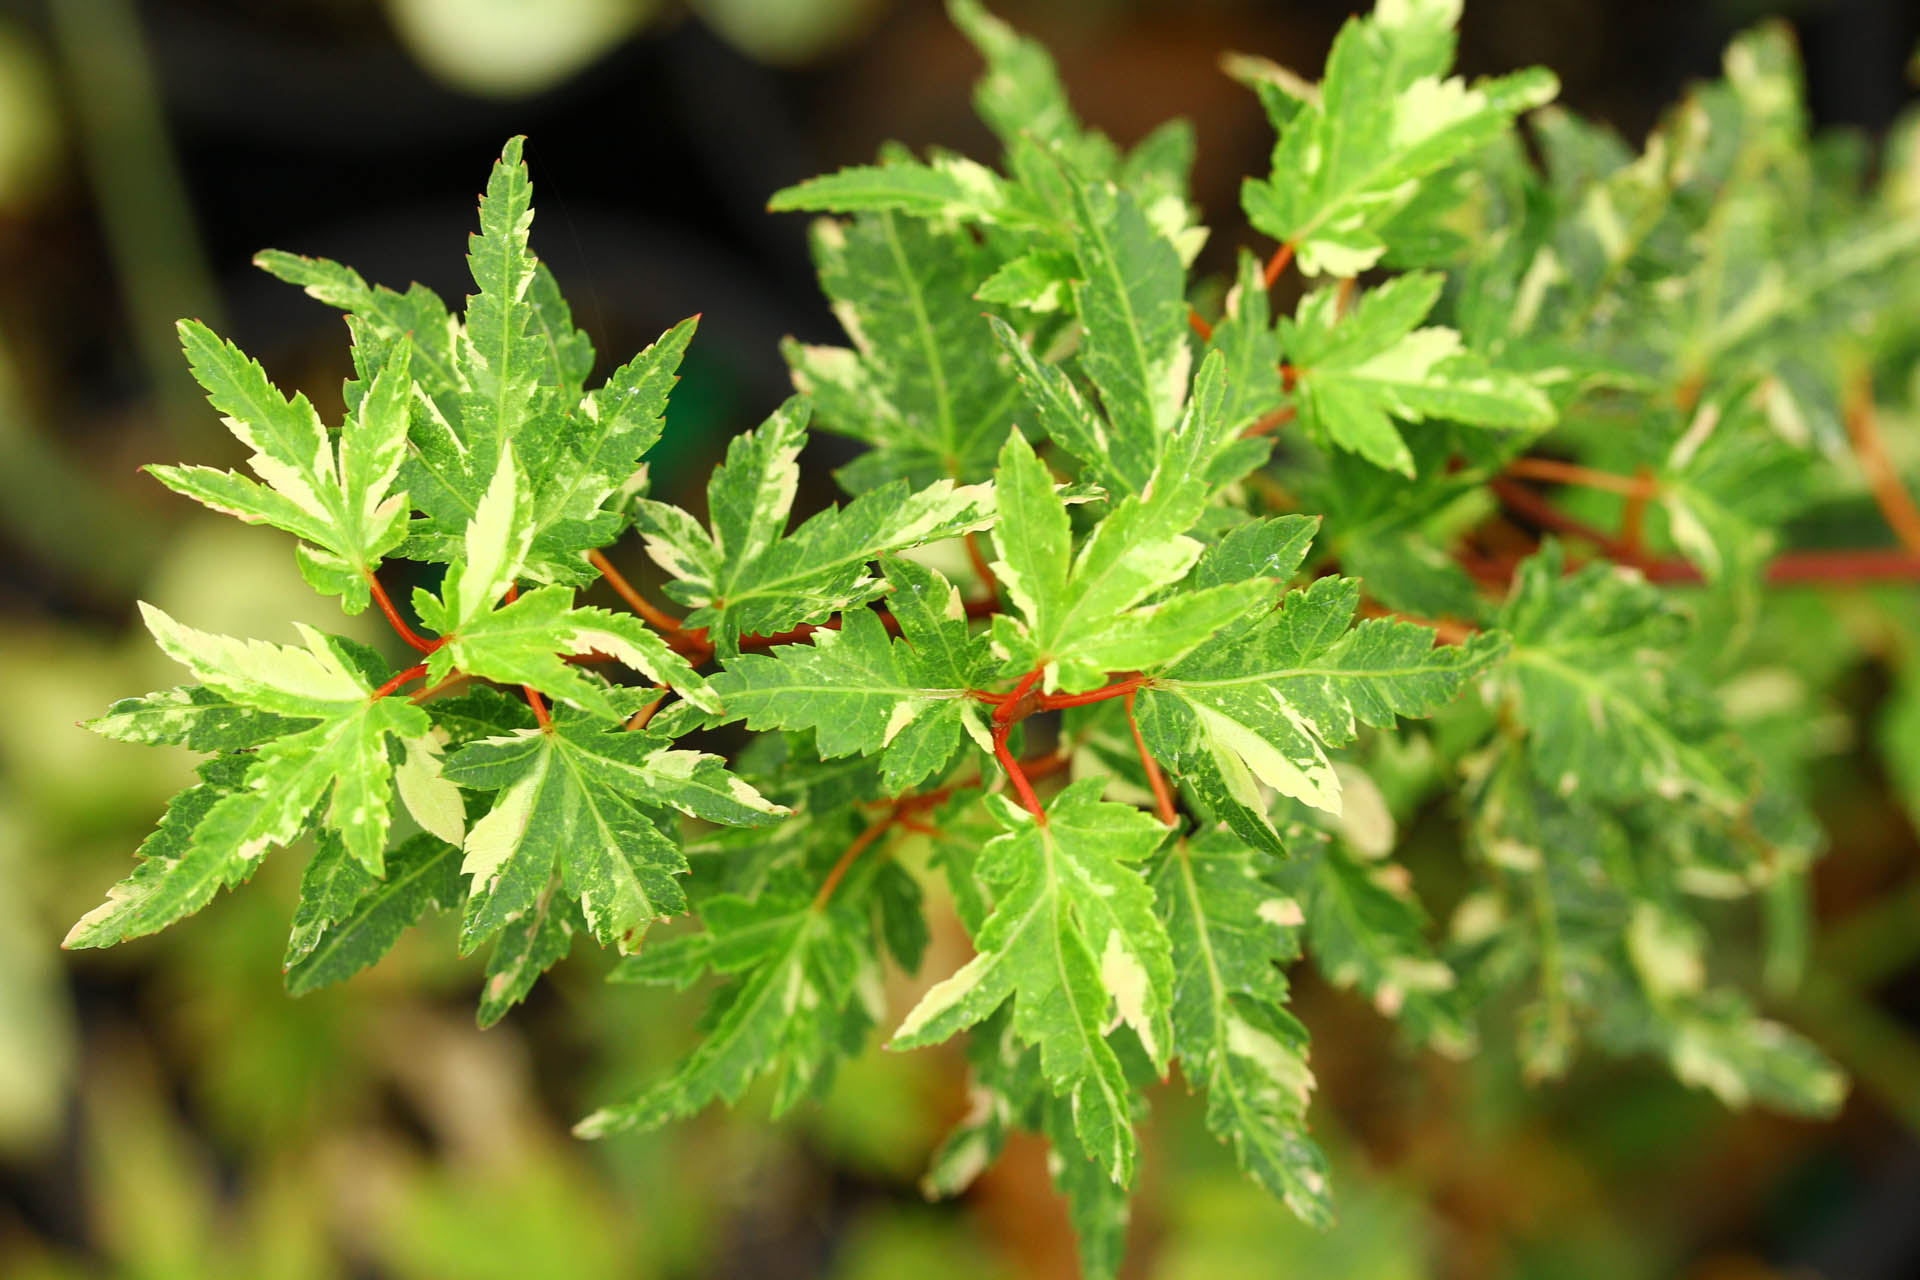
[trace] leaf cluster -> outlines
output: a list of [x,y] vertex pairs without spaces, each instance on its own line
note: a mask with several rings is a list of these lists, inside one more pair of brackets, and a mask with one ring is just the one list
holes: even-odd
[[[1740,899],[1789,921],[1823,839],[1807,808],[1809,751],[1751,710],[1766,671],[1769,563],[1801,511],[1860,498],[1842,463],[1846,426],[1920,328],[1895,302],[1920,282],[1912,129],[1870,187],[1863,162],[1808,136],[1791,43],[1772,27],[1743,38],[1640,150],[1548,103],[1555,80],[1539,69],[1470,84],[1452,74],[1459,0],[1388,0],[1342,27],[1318,84],[1253,57],[1229,60],[1276,130],[1271,168],[1243,185],[1243,215],[1272,253],[1243,252],[1220,305],[1191,267],[1209,233],[1187,193],[1193,131],[1176,122],[1126,149],[1077,119],[1047,53],[968,0],[951,13],[987,63],[975,102],[1003,149],[995,164],[901,149],[775,194],[772,209],[814,212],[813,256],[848,345],[784,345],[797,395],[731,443],[694,509],[649,493],[646,466],[694,320],[590,386],[598,357],[530,246],[531,184],[516,138],[492,171],[468,254],[475,290],[458,314],[420,285],[395,293],[336,263],[268,252],[259,265],[346,313],[355,364],[337,428],[203,325],[182,324],[182,347],[253,473],[160,465],[162,483],[217,510],[295,535],[299,572],[351,614],[378,603],[413,665],[302,627],[297,645],[211,635],[143,606],[149,630],[195,683],[114,704],[96,731],[207,755],[106,902],[75,925],[68,946],[103,946],[158,931],[288,847],[309,857],[284,966],[295,993],[356,973],[432,908],[457,917],[461,953],[487,945],[479,1020],[496,1021],[584,934],[622,953],[614,981],[713,989],[701,1044],[676,1071],[582,1121],[584,1136],[654,1127],[765,1084],[776,1115],[819,1092],[879,1028],[896,1051],[967,1036],[976,1105],[938,1152],[926,1188],[957,1195],[1022,1128],[1049,1141],[1090,1276],[1116,1272],[1151,1085],[1177,1070],[1247,1174],[1313,1223],[1332,1220],[1324,1159],[1310,1137],[1309,1031],[1289,1009],[1288,970],[1305,956],[1424,1045],[1461,1054],[1501,1027],[1534,1077],[1565,1072],[1581,1046],[1652,1056],[1725,1101],[1829,1112],[1845,1084],[1822,1054],[1713,975],[1707,932]],[[847,501],[793,523],[810,429],[867,445],[838,475]],[[892,1009],[886,971],[918,972],[934,912],[957,913],[974,955]],[[1418,893],[1404,830],[1436,822],[1456,832],[1446,901]],[[666,612],[619,573],[608,553],[644,552]],[[418,581],[407,620],[380,574]],[[1803,715],[1816,693],[1796,684],[1772,717]],[[582,602],[602,578],[632,612]]]

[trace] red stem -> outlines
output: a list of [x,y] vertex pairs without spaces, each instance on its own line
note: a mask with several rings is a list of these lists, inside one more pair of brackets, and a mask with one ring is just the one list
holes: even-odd
[[[522,684],[522,690],[540,728],[544,732],[552,732],[552,722],[545,702],[538,690],[529,684]],[[506,604],[511,604],[518,599],[518,583],[509,583],[504,596]]]
[[1657,484],[1651,475],[1624,476],[1550,458],[1522,457],[1508,464],[1507,474],[1591,488],[1619,494],[1644,501],[1657,493]]
[[1496,477],[1489,481],[1489,486],[1501,503],[1544,529],[1584,539],[1599,548],[1608,558],[1651,572],[1651,561],[1622,540],[1561,511],[1525,485],[1505,477]]
[[1263,283],[1268,289],[1272,288],[1293,258],[1294,246],[1292,242],[1287,242],[1280,245],[1268,260],[1263,271]]
[[397,673],[370,694],[369,701],[377,701],[390,695],[405,683],[425,675],[427,670],[426,663],[421,663]]
[[986,595],[986,602],[990,607],[995,605],[998,586],[997,579],[980,547],[975,533],[970,531],[964,535],[963,542],[973,568],[980,580]]
[[1039,710],[1055,710],[1091,704],[1121,696],[1131,699],[1133,692],[1148,679],[1138,674],[1125,677],[1116,682],[1095,690],[1077,694],[1042,694],[1039,701]]
[[1193,332],[1204,342],[1210,341],[1213,334],[1213,326],[1194,308],[1190,307],[1188,313],[1188,323]]
[[1128,688],[1125,693],[1125,714],[1132,736],[1155,798],[1157,810],[1164,825],[1174,827],[1178,825],[1178,818],[1171,792],[1156,761],[1148,751],[1134,714],[1134,704],[1137,686]]
[[1265,415],[1250,425],[1241,433],[1243,438],[1255,438],[1275,431],[1289,423],[1295,418],[1297,411],[1296,406],[1286,405]]
[[1878,426],[1870,375],[1857,377],[1845,413],[1849,433],[1870,489],[1886,521],[1908,552],[1920,555],[1920,510],[1886,451]]
[[685,656],[702,651],[710,657],[712,651],[706,640],[704,629],[696,631],[685,628],[680,622],[649,602],[600,550],[593,550],[588,554],[589,561],[602,575],[617,595],[642,618],[664,634],[670,645]]
[[996,756],[1026,807],[1043,827],[1046,823],[1045,812],[1021,766],[1013,757],[1006,743],[1014,725],[1038,708],[1038,699],[1030,699],[1028,695],[1044,674],[1043,665],[1037,665],[1024,675],[1007,697],[995,707],[993,715],[993,743]]
[[428,641],[416,633],[400,615],[395,605],[374,573],[366,570],[364,576],[369,585],[373,598],[390,625],[405,643],[422,654],[431,653],[445,641]]
[[1012,727],[1010,723],[997,726],[993,738],[996,756],[1016,790],[1023,804],[1035,817],[1038,824],[1044,827],[1047,823],[1046,814],[1024,771],[1011,754],[1007,746],[1007,737]]
[[864,830],[850,845],[832,867],[817,893],[812,905],[813,910],[818,911],[824,908],[845,875],[862,852],[875,843],[896,821],[900,815],[897,806]]
[[659,696],[631,716],[624,725],[625,731],[635,731],[644,729],[666,701],[671,692],[671,688],[666,688]]

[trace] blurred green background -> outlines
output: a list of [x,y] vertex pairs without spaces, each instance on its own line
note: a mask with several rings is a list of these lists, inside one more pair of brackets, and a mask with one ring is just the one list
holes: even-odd
[[[583,949],[497,1030],[472,1028],[477,972],[434,925],[347,986],[292,1001],[276,973],[298,860],[269,861],[254,885],[166,935],[103,954],[62,955],[56,941],[115,878],[188,765],[75,729],[109,701],[173,681],[131,619],[136,595],[211,629],[284,638],[291,617],[352,631],[298,583],[283,537],[192,511],[135,471],[149,460],[238,461],[172,348],[176,316],[213,322],[328,411],[348,364],[337,316],[247,267],[261,246],[333,256],[396,286],[416,278],[457,299],[474,193],[505,136],[526,132],[540,213],[533,235],[608,363],[694,310],[705,314],[654,470],[656,491],[685,490],[786,391],[777,338],[834,339],[804,253],[802,220],[764,215],[765,195],[788,181],[870,156],[884,137],[988,151],[966,101],[975,59],[929,0],[51,0],[0,5],[0,979],[0,1275],[13,1278],[632,1277],[1044,1277],[1073,1275],[1070,1239],[1037,1145],[1021,1145],[960,1204],[926,1206],[915,1183],[938,1133],[966,1106],[957,1052],[861,1059],[824,1104],[773,1128],[755,1102],[645,1139],[578,1145],[566,1124],[687,1049],[698,1002],[599,983],[607,961]],[[1464,1063],[1408,1053],[1362,1002],[1299,977],[1298,1010],[1315,1033],[1316,1125],[1339,1170],[1340,1228],[1315,1236],[1234,1173],[1177,1084],[1157,1095],[1128,1273],[1192,1280],[1459,1277],[1907,1278],[1920,1268],[1920,846],[1865,743],[1841,743],[1820,796],[1835,851],[1819,869],[1816,984],[1775,1008],[1826,1044],[1859,1078],[1845,1114],[1827,1127],[1726,1112],[1650,1067],[1589,1062],[1558,1088],[1529,1090],[1503,1043]],[[1470,73],[1544,62],[1563,75],[1565,102],[1638,136],[1746,21],[1785,11],[1801,29],[1815,114],[1825,125],[1881,130],[1903,102],[1920,11],[1911,1],[1469,0],[1462,59]],[[1346,5],[1245,0],[1004,0],[999,11],[1052,44],[1085,117],[1125,141],[1177,113],[1199,126],[1197,195],[1217,230],[1203,269],[1245,240],[1234,193],[1270,143],[1256,104],[1215,70],[1225,48],[1316,67]],[[1837,686],[1854,725],[1871,724],[1888,694],[1881,669],[1864,665]],[[1445,812],[1413,831],[1410,859],[1446,883]],[[1859,628],[1920,616],[1911,597],[1861,604]]]

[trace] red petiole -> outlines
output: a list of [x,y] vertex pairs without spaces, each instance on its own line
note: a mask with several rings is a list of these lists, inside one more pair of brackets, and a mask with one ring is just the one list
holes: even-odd
[[425,654],[432,653],[444,643],[444,639],[430,641],[417,634],[399,613],[395,605],[374,573],[367,571],[364,576],[369,585],[373,599],[391,626],[403,641],[418,652]]
[[397,673],[381,686],[370,694],[370,701],[377,701],[390,695],[403,685],[426,674],[427,668],[425,663],[421,663]]

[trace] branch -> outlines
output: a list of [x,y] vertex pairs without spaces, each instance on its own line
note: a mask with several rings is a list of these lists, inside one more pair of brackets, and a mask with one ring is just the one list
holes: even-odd
[[[1837,586],[1874,582],[1920,582],[1920,554],[1897,548],[1784,551],[1770,562],[1764,575],[1768,584],[1778,586],[1811,585]],[[1651,557],[1627,542],[1561,511],[1519,482],[1499,476],[1488,483],[1502,504],[1546,530],[1580,538],[1594,545],[1607,558],[1642,571],[1652,582],[1675,584],[1704,582],[1702,573],[1685,559]],[[1510,576],[1514,565],[1477,561],[1462,562],[1482,582],[1496,583]]]
[[1653,562],[1624,541],[1558,509],[1530,488],[1504,476],[1489,480],[1490,488],[1503,505],[1546,530],[1580,538],[1594,545],[1610,559],[1649,571]]
[[1007,741],[1014,725],[1038,709],[1040,698],[1029,696],[1043,675],[1043,666],[1036,665],[995,708],[992,718],[993,726],[992,740],[995,754],[1026,808],[1033,814],[1040,825],[1047,825],[1045,812],[1020,764],[1012,757]]

